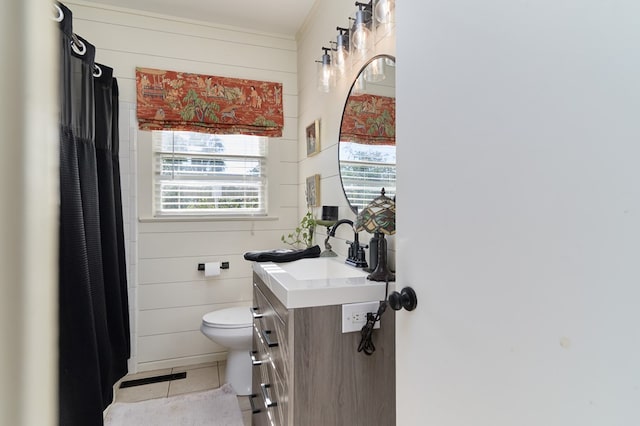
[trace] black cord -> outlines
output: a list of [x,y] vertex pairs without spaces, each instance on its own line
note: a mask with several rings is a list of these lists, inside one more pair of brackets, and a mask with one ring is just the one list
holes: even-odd
[[367,321],[361,330],[361,340],[358,347],[358,352],[363,352],[367,355],[372,355],[375,350],[375,346],[372,339],[373,330],[376,322],[379,321],[387,306],[388,288],[389,282],[387,277],[386,282],[385,296],[384,300],[380,302],[377,312],[375,314],[371,312],[367,313]]

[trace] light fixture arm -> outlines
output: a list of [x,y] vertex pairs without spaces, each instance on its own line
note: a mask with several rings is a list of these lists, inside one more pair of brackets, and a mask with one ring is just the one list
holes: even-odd
[[314,62],[320,63],[324,65],[331,65],[331,57],[328,52],[333,49],[325,47],[324,47],[321,48],[324,52],[322,56],[320,61],[316,61]]
[[356,0],[355,5],[359,8],[356,12],[355,24],[359,24],[361,23],[366,25],[370,24],[372,20],[373,14],[372,0],[367,3],[357,2]]
[[367,3],[360,2],[356,1],[355,4],[358,8],[359,6],[359,10],[364,11],[371,13],[372,11],[372,0]]

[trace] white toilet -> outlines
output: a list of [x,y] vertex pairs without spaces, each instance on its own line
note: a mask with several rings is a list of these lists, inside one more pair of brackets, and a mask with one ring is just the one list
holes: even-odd
[[252,317],[249,307],[234,307],[215,311],[205,314],[202,319],[201,332],[213,341],[228,348],[226,372],[226,380],[234,389],[238,395],[251,395],[251,363],[250,354],[252,338]]

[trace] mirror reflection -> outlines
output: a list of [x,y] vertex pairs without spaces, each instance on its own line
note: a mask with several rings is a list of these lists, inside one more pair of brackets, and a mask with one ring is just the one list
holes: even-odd
[[381,55],[373,58],[363,67],[353,84],[345,103],[340,130],[339,153],[339,168],[343,190],[351,208],[356,213],[361,210],[380,194],[380,190],[384,187],[388,197],[394,198],[396,193],[395,88],[395,58],[387,55]]

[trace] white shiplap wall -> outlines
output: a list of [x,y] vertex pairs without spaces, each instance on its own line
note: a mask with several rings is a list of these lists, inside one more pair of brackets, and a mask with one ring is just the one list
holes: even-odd
[[[128,225],[130,270],[137,272],[130,281],[130,296],[134,355],[130,371],[140,371],[224,359],[226,350],[204,337],[199,330],[202,314],[228,306],[249,305],[251,298],[251,267],[241,256],[246,251],[281,247],[280,236],[294,227],[298,221],[298,127],[297,48],[295,40],[279,35],[273,35],[185,20],[76,1],[64,2],[74,14],[74,31],[96,45],[96,61],[113,67],[120,87],[120,99],[123,104],[136,102],[135,67],[140,66],[231,77],[282,82],[285,124],[283,137],[269,142],[269,218],[253,220],[196,220],[184,221],[154,220],[151,214],[152,179],[150,133],[134,131],[130,139],[128,185],[123,196],[129,201],[125,217],[134,217]],[[230,268],[217,277],[205,279],[196,264],[208,261],[230,261]],[[134,119],[120,125],[136,125]]]

